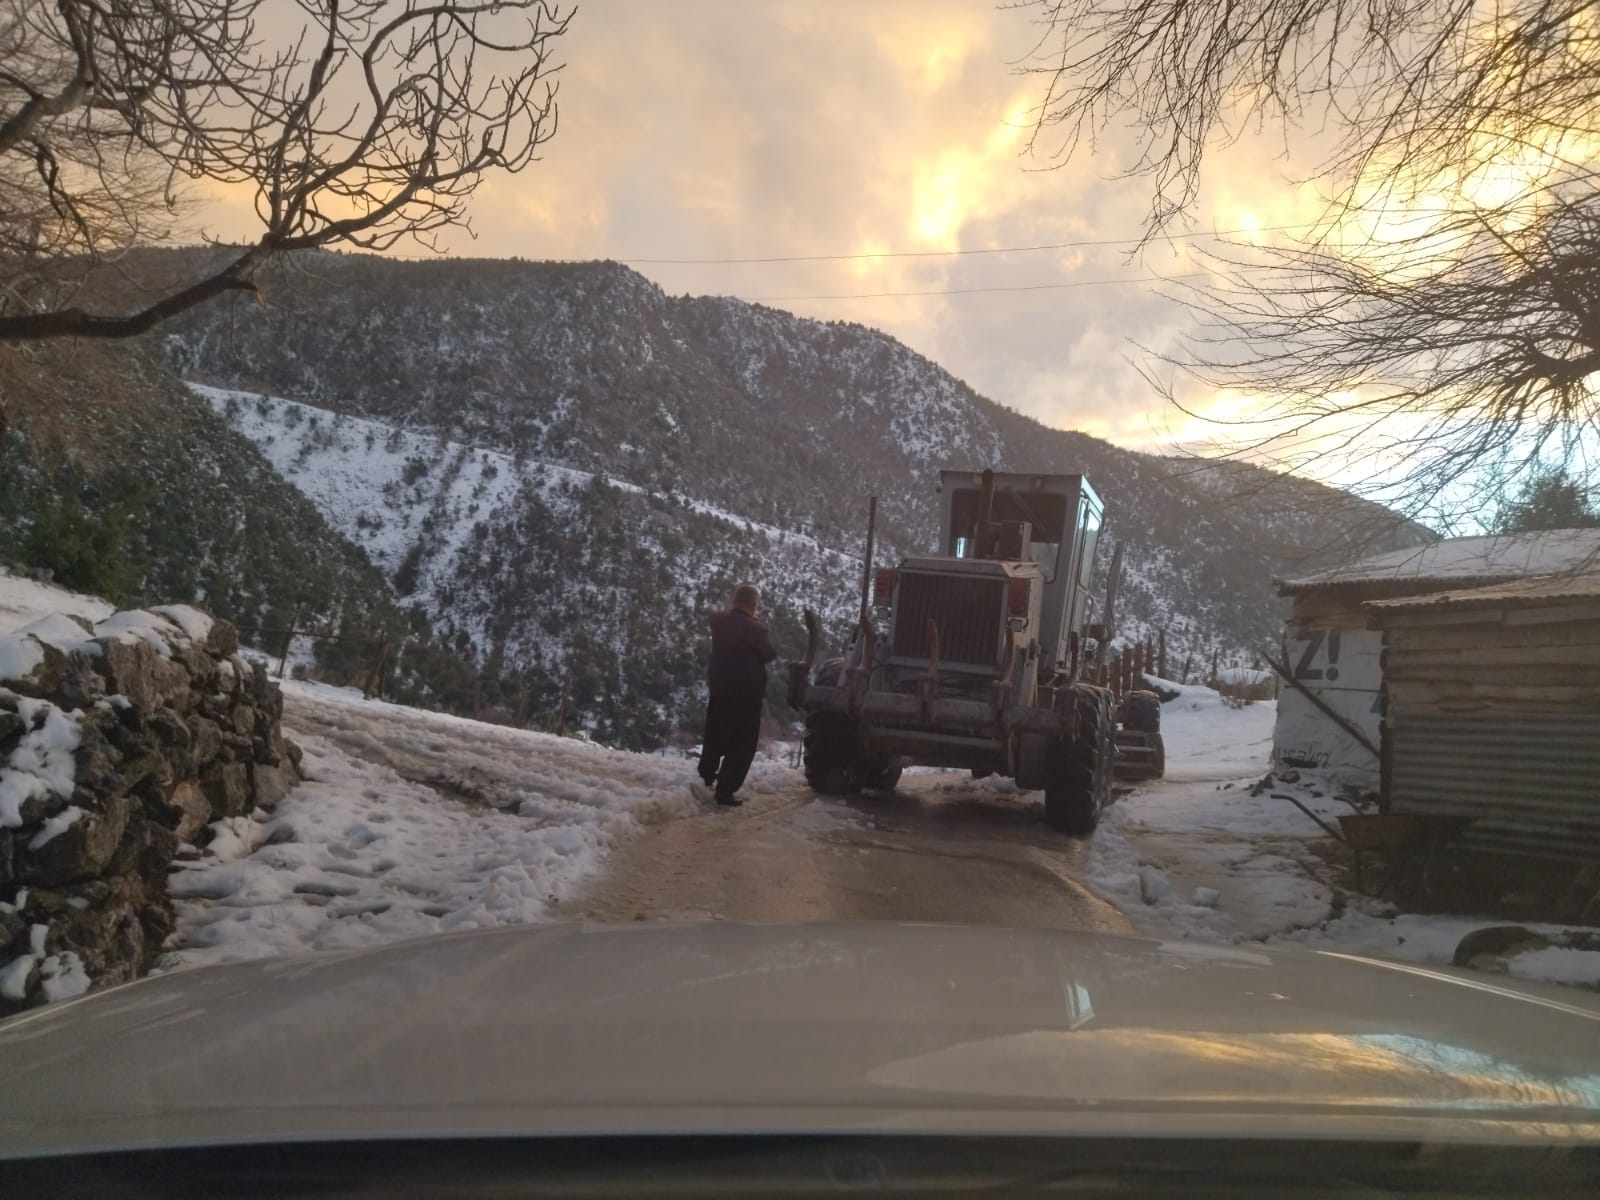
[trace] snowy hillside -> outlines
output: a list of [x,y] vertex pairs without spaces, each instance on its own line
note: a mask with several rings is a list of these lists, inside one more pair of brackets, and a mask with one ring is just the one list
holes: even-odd
[[[650,492],[630,483],[563,466],[535,461],[267,396],[195,387],[307,497],[331,526],[365,550],[405,598],[428,612],[437,636],[472,652],[485,664],[518,663],[560,680],[572,674],[579,719],[607,742],[638,748],[660,744],[683,719],[698,715],[706,614],[723,605],[733,582],[758,578],[766,590],[768,614],[782,641],[798,643],[801,605],[815,602],[825,623],[837,630],[848,622],[861,562],[810,537],[755,522],[682,494]],[[840,588],[820,591],[817,579],[844,580]]]

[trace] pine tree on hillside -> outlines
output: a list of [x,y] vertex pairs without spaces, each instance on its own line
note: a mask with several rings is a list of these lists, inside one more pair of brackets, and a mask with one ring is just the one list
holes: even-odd
[[1515,533],[1559,529],[1600,527],[1600,508],[1593,493],[1568,477],[1564,471],[1558,469],[1546,472],[1534,478],[1517,497],[1504,501],[1494,521],[1494,531],[1498,533]]

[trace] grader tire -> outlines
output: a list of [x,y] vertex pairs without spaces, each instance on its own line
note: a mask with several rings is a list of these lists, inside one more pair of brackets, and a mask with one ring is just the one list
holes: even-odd
[[1045,817],[1050,826],[1070,836],[1085,837],[1093,832],[1110,800],[1115,751],[1113,739],[1114,715],[1110,692],[1097,688],[1084,688],[1077,693],[1079,739],[1073,742],[1057,741],[1051,748],[1051,760],[1045,788]]
[[859,792],[866,782],[865,774],[858,760],[857,733],[854,721],[844,715],[831,712],[816,712],[807,717],[803,749],[803,770],[807,784],[817,792],[828,795],[843,795]]
[[877,764],[870,768],[866,773],[864,786],[868,789],[892,794],[900,779],[902,774],[902,767],[894,765]]

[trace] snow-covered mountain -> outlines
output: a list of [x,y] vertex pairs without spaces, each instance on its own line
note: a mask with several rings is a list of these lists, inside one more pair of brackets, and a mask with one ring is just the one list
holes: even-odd
[[163,346],[189,379],[274,400],[216,399],[222,410],[425,610],[434,626],[487,665],[530,665],[559,676],[570,669],[592,704],[649,693],[649,713],[632,702],[605,723],[665,731],[674,711],[690,708],[704,613],[741,576],[766,584],[780,638],[798,647],[800,609],[809,605],[843,620],[855,591],[867,497],[880,497],[882,557],[930,548],[936,539],[936,472],[946,465],[1086,473],[1107,501],[1107,540],[1127,543],[1119,624],[1130,637],[1165,629],[1174,655],[1237,657],[1276,637],[1278,610],[1270,579],[1336,559],[1354,544],[1385,546],[1415,539],[1420,532],[1338,492],[1244,467],[1217,468],[1126,451],[1081,433],[1047,428],[988,399],[894,339],[856,324],[823,323],[726,298],[673,298],[621,265],[470,261],[406,262],[316,253],[264,281],[269,304],[212,305],[163,328]]
[[536,693],[546,700],[570,679],[578,712],[598,738],[631,747],[655,745],[698,708],[695,686],[707,650],[704,615],[722,606],[736,581],[758,577],[768,593],[767,614],[782,643],[798,644],[805,600],[815,592],[818,612],[833,630],[848,625],[854,587],[818,592],[817,579],[857,579],[860,559],[803,534],[757,522],[680,493],[652,492],[606,475],[533,460],[278,398],[196,385],[219,414],[255,444],[284,478],[302,490],[335,529],[361,548],[392,581],[401,599],[429,612],[435,633],[499,675],[511,670],[546,682]]

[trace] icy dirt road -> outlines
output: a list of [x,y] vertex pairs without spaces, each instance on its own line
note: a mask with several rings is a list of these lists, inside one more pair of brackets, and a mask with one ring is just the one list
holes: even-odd
[[526,819],[529,791],[556,798],[549,816],[569,820],[583,815],[585,802],[604,815],[636,796],[627,825],[593,830],[605,854],[580,882],[536,898],[547,905],[544,919],[581,919],[609,923],[712,917],[749,920],[890,919],[1132,932],[1118,910],[1076,882],[1085,847],[1045,827],[1039,798],[973,783],[965,774],[908,776],[894,795],[822,799],[808,789],[798,771],[770,758],[757,761],[740,809],[720,809],[693,801],[686,786],[695,777],[689,760],[616,754],[578,743],[391,708],[380,724],[342,693],[300,685],[288,688],[286,720],[292,735],[321,737],[353,758],[392,769],[405,780],[454,800],[491,810],[512,806]]
[[745,920],[894,920],[968,923],[1131,933],[1133,928],[1119,912],[1076,881],[1085,847],[1045,827],[1037,797],[1012,795],[975,785],[964,776],[910,776],[894,794],[824,799],[811,792],[796,773],[783,787],[753,794],[741,809],[706,811],[647,828],[615,851],[595,883],[575,897],[570,915],[606,922],[715,917]]
[[1131,932],[1114,906],[1094,897],[1074,879],[1086,849],[1044,827],[1038,799],[961,776],[918,776],[894,796],[834,800],[816,797],[783,758],[759,758],[739,810],[717,809],[691,797],[692,763],[682,758],[619,753],[588,744],[363,699],[347,690],[293,682],[285,685],[285,728],[305,749],[305,780],[274,810],[222,823],[203,856],[172,877],[180,930],[162,966],[177,967],[309,950],[352,948],[405,937],[506,924],[571,920],[625,923],[707,917],[750,920],[895,919],[1024,925]]

